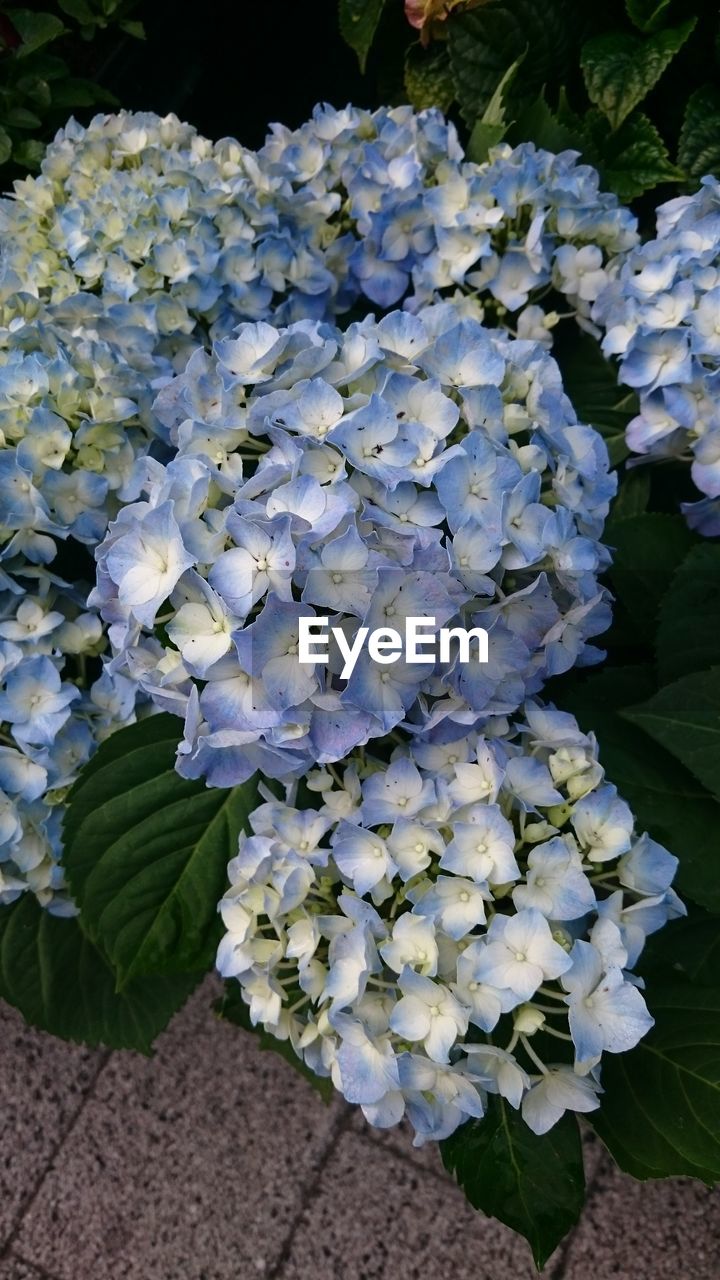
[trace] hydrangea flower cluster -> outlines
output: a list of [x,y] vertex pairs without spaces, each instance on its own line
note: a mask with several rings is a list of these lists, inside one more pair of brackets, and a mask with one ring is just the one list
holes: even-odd
[[71,121],[48,150],[40,177],[16,183],[14,199],[0,202],[0,229],[13,246],[5,252],[3,296],[19,292],[56,300],[90,288],[118,302],[150,302],[158,331],[172,342],[193,331],[201,315],[218,335],[242,319],[268,319],[280,324],[307,318],[333,318],[364,298],[385,310],[407,296],[413,308],[459,288],[484,296],[495,319],[521,311],[512,324],[521,335],[546,341],[555,318],[531,301],[552,286],[584,317],[606,279],[605,262],[637,241],[635,217],[611,194],[600,192],[598,174],[569,151],[557,156],[529,145],[495,148],[486,164],[466,163],[454,128],[434,109],[416,113],[409,106],[370,111],[318,107],[309,121],[296,131],[274,126],[263,148],[254,154],[229,138],[213,144],[176,119],[144,113],[97,116],[86,129]]
[[606,262],[637,243],[636,219],[612,194],[600,191],[598,173],[588,165],[577,165],[577,152],[553,154],[530,145],[495,147],[484,165],[464,161],[454,130],[435,112],[412,113],[408,107],[369,113],[349,108],[340,113],[322,107],[297,131],[275,126],[256,160],[298,241],[298,213],[306,208],[316,229],[323,211],[333,210],[327,225],[343,231],[333,250],[345,259],[335,311],[362,296],[385,309],[405,298],[411,310],[459,289],[478,296],[501,325],[507,312],[521,314],[512,321],[520,336],[550,342],[549,332],[558,317],[529,302],[553,286],[583,318],[607,280]]
[[141,311],[123,317],[88,294],[78,294],[66,303],[43,309],[25,320],[16,320],[0,336],[0,427],[3,445],[0,455],[0,544],[5,544],[4,563],[50,563],[54,553],[53,538],[72,539],[93,548],[102,537],[109,517],[117,512],[136,457],[148,452],[156,435],[150,412],[156,382],[170,379],[173,366],[155,353],[155,337]]
[[432,735],[396,748],[388,764],[360,755],[342,768],[315,770],[306,781],[318,807],[296,808],[296,784],[289,785],[285,801],[267,793],[229,866],[230,886],[219,906],[226,929],[216,960],[221,975],[239,981],[252,1023],[289,1043],[311,1069],[332,1082],[375,1126],[390,1127],[406,1116],[415,1129],[415,1145],[449,1136],[467,1117],[482,1117],[489,1093],[503,1096],[537,1135],[547,1132],[566,1111],[587,1112],[599,1106],[601,1055],[630,1050],[653,1025],[632,968],[648,935],[685,910],[670,886],[678,860],[646,835],[636,835],[630,808],[603,779],[593,736],[581,733],[573,717],[529,700],[520,720],[491,722],[484,736],[475,732],[444,742]]
[[[478,167],[464,165],[456,134],[437,112],[332,110],[320,107],[305,127],[293,133],[277,127],[256,156],[229,139],[214,145],[174,118],[142,113],[98,116],[86,129],[71,121],[49,148],[39,177],[17,183],[13,198],[0,201],[0,413],[4,447],[0,456],[0,527],[6,588],[1,624],[27,644],[58,615],[42,653],[48,697],[59,675],[65,696],[80,681],[81,697],[66,701],[66,725],[93,726],[92,741],[134,715],[127,679],[108,670],[102,680],[115,690],[104,718],[87,706],[104,640],[77,584],[68,587],[54,566],[57,540],[94,546],[126,498],[135,460],[150,454],[165,460],[178,441],[160,440],[151,400],[208,331],[224,334],[240,319],[319,317],[345,311],[362,295],[382,305],[410,290],[417,298],[462,281],[457,273],[459,236],[477,245],[492,294],[512,307],[498,253],[534,261],[527,289],[548,284],[556,237],[579,242],[596,233],[615,252],[633,231],[626,215],[596,191],[590,171],[529,149],[497,152],[481,189]],[[45,874],[58,852],[59,802],[72,776],[65,766],[48,771],[49,807],[36,795],[7,791],[12,817],[0,856],[7,874],[0,894],[17,894],[27,858],[17,850],[28,841],[42,850],[42,896],[63,883],[58,867]],[[0,729],[15,770],[51,745],[28,743],[10,717]],[[79,615],[87,621],[82,651],[66,644],[67,629]],[[374,566],[409,563],[399,553],[373,549]],[[530,309],[524,328],[547,338],[548,328]],[[417,530],[429,511],[426,493],[409,522]],[[0,698],[9,696],[15,659],[9,655]],[[593,622],[571,622],[567,635],[592,634]],[[476,204],[491,230],[479,233],[472,211]],[[569,257],[558,285],[571,294]],[[464,248],[464,272],[476,264]],[[282,742],[291,730],[273,730]],[[194,456],[196,444],[180,450]]]
[[135,719],[136,686],[125,677],[101,671],[98,656],[106,643],[98,614],[85,608],[89,583],[69,585],[40,562],[27,564],[11,576],[3,574],[4,605],[0,615],[0,905],[8,904],[28,890],[55,915],[74,914],[60,863],[63,803],[69,788],[99,742],[115,729]]
[[690,461],[693,480],[705,498],[686,507],[691,524],[707,535],[720,535],[720,408],[718,402],[720,375],[720,182],[707,176],[696,194],[672,200],[658,208],[656,238],[636,248],[612,266],[613,281],[602,291],[593,309],[593,318],[605,331],[603,351],[620,359],[619,376],[622,383],[638,390],[641,410],[627,428],[627,442],[632,452],[654,458],[681,457]]
[[[31,643],[48,616],[62,618],[46,636],[45,691],[81,689],[63,710],[67,725],[92,726],[92,742],[134,715],[127,677],[108,667],[102,681],[103,716],[91,700],[104,638],[78,584],[67,586],[55,562],[57,540],[94,547],[129,494],[136,461],[148,455],[165,462],[176,446],[151,413],[152,399],[208,333],[226,336],[239,319],[282,321],[333,316],[365,298],[383,307],[406,295],[410,306],[460,287],[489,297],[495,322],[509,309],[518,332],[548,342],[552,318],[528,301],[553,284],[584,314],[604,280],[604,260],[635,240],[630,213],[598,191],[596,175],[571,156],[499,147],[487,166],[466,165],[453,128],[437,111],[321,109],[297,132],[276,127],[258,154],[227,138],[215,145],[175,118],[142,113],[98,116],[86,129],[71,121],[49,148],[39,177],[17,183],[13,198],[0,201],[0,428],[0,543],[7,590],[0,613],[5,631]],[[535,590],[528,618],[543,600],[531,638],[520,624],[519,584],[487,600],[499,632],[512,614],[505,666],[491,678],[503,695],[484,706],[518,704],[525,649],[530,653],[529,688],[542,680],[535,633],[547,623],[547,670],[562,669],[605,622],[600,603],[566,589],[576,562],[556,584]],[[59,804],[72,775],[64,766],[48,770],[49,808],[8,786],[12,818],[0,855],[7,882],[0,895],[19,893],[25,856],[14,856],[32,829],[32,847],[42,847],[42,900],[63,882],[58,867],[45,874],[58,852]],[[414,514],[391,507],[408,492],[406,480],[394,492],[382,531],[369,539],[370,573],[408,566],[409,539],[391,534],[392,521],[412,526],[425,575],[438,571],[430,559],[442,540],[435,524],[421,553],[421,526],[432,509],[422,485]],[[546,478],[541,503],[572,509],[595,461],[578,434],[559,448],[554,485]],[[132,680],[163,682],[163,698],[181,709],[200,667],[185,675],[170,654],[158,660],[135,656]],[[282,725],[272,725],[272,758],[288,763],[317,758],[283,708]],[[12,717],[0,729],[16,770],[51,746],[26,742]],[[369,717],[368,735],[406,713],[416,691],[394,692],[395,711]],[[335,726],[337,697],[314,711],[316,736]],[[376,498],[349,479],[357,519]],[[63,646],[77,616],[87,629],[82,650]],[[331,753],[362,737],[357,716],[352,729],[336,741]],[[577,532],[595,539],[604,500],[598,499],[593,521]],[[199,718],[184,748],[194,758],[204,722]],[[436,444],[429,474],[443,467],[450,450]],[[235,501],[240,478],[234,471],[220,503]],[[0,699],[7,700],[15,660],[9,655]],[[181,453],[195,459],[196,443],[183,442]],[[521,449],[521,472],[536,466]],[[563,450],[586,449],[583,463]],[[298,362],[293,377],[314,376]],[[350,564],[354,552],[346,539],[342,554]],[[458,298],[458,312],[479,308]],[[504,464],[501,488],[514,478]],[[455,546],[468,534],[452,529]],[[507,429],[517,445],[519,426]]]
[[[138,500],[123,507],[98,552],[98,585],[90,600],[108,623],[115,654],[112,669],[133,678],[158,706],[187,716],[179,772],[232,786],[256,771],[280,778],[335,759],[406,721],[416,733],[443,724],[445,732],[514,710],[545,678],[601,656],[587,641],[609,624],[609,607],[596,575],[609,559],[599,540],[615,482],[603,441],[595,431],[577,424],[554,361],[538,344],[508,339],[443,303],[414,316],[402,312],[352,325],[346,332],[304,321],[283,329],[248,324],[190,359],[185,372],[161,391],[154,409],[178,453],[165,467],[149,459],[136,467]],[[432,618],[433,633],[454,620],[488,632],[489,662],[400,661],[381,667],[364,649],[346,683],[332,653],[328,667],[298,661],[300,618],[329,617],[352,643],[362,628],[398,627],[411,617]]]
[[95,291],[117,303],[150,302],[157,331],[172,340],[195,331],[197,314],[206,314],[221,292],[218,268],[218,234],[212,218],[233,196],[232,180],[240,172],[242,149],[237,142],[214,145],[172,115],[162,118],[150,113],[98,115],[86,129],[71,120],[48,148],[38,177],[15,183],[13,197],[0,202],[0,229],[7,240],[3,258],[3,296],[8,306],[14,293],[29,294],[50,302],[62,301],[79,292]]
[[[70,910],[60,866],[62,802],[79,769],[105,735],[135,718],[136,688],[126,677],[101,672],[100,656],[107,642],[99,615],[86,607],[95,568],[91,554],[120,505],[122,488],[131,475],[136,456],[147,452],[154,437],[149,421],[154,363],[152,334],[140,324],[126,343],[121,323],[89,295],[77,295],[69,301],[18,319],[4,331],[0,355],[0,570],[2,597],[0,612],[0,798],[3,816],[0,838],[0,903],[11,901],[27,888],[55,913]],[[57,559],[60,542],[68,542],[60,563]]]
[[[72,120],[47,150],[40,176],[15,184],[14,198],[0,202],[0,231],[10,239],[4,262],[4,294],[27,293],[59,301],[79,291],[96,290],[115,303],[143,302],[169,347],[196,330],[198,318],[219,333],[243,319],[289,320],[328,316],[347,309],[362,290],[348,263],[358,232],[342,232],[349,214],[342,210],[341,179],[374,163],[374,189],[395,202],[433,182],[438,165],[461,160],[462,152],[453,127],[435,110],[416,114],[409,107],[368,113],[349,108],[344,113],[319,108],[310,127],[314,136],[289,141],[281,158],[276,143],[256,155],[229,138],[214,144],[172,115],[162,118],[148,112],[97,116],[86,129]],[[334,158],[331,182],[318,177],[328,153]]]

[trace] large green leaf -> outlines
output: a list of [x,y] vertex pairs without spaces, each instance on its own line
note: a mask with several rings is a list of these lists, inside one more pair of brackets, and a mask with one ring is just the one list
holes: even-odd
[[612,590],[631,618],[637,637],[651,643],[654,638],[661,605],[671,579],[692,545],[693,535],[680,515],[647,513],[613,520],[611,508],[611,518],[606,529],[605,540],[613,551],[613,563],[610,575]]
[[658,976],[675,984],[681,979],[702,986],[720,987],[720,919],[692,905],[686,917],[672,921],[649,937],[639,960],[638,968],[649,984],[655,983]]
[[670,586],[661,603],[656,641],[656,651],[660,684],[668,683],[684,675],[709,668],[720,659],[720,545],[707,541],[691,549],[675,573]]
[[629,200],[662,183],[682,181],[684,174],[671,161],[665,144],[651,120],[641,112],[635,111],[616,132],[608,133],[606,117],[598,110],[590,110],[584,118],[584,125],[592,141],[593,149],[587,159],[597,163],[604,184],[624,200]]
[[412,106],[417,110],[435,106],[444,111],[448,110],[455,97],[455,90],[446,45],[436,44],[426,49],[418,42],[409,47],[406,56],[404,77],[405,89]]
[[71,793],[65,825],[66,850],[63,861],[89,937],[100,945],[115,968],[121,986],[142,974],[169,974],[201,970],[210,964],[221,932],[216,907],[226,884],[226,864],[236,851],[239,834],[256,799],[254,785],[225,790],[208,788],[200,781],[182,780],[174,769],[179,720],[167,714],[120,731],[104,744]]
[[295,1052],[289,1040],[280,1040],[266,1031],[262,1025],[253,1026],[250,1019],[249,1010],[240,993],[240,986],[237,981],[225,982],[225,994],[215,1003],[215,1009],[220,1017],[245,1030],[253,1033],[261,1050],[271,1051],[279,1055],[315,1089],[327,1105],[335,1096],[335,1091],[330,1078],[317,1076]]
[[368,55],[374,39],[385,5],[385,0],[339,0],[339,17],[341,34],[347,43],[357,54],[361,69],[365,70]]
[[600,1110],[588,1117],[622,1169],[640,1179],[687,1174],[710,1183],[720,1179],[720,988],[652,983],[645,994],[656,1025],[633,1052],[606,1056],[603,1061],[603,1097]]
[[576,1118],[568,1114],[544,1136],[539,1137],[532,1133],[518,1113],[501,1098],[490,1097],[486,1114],[481,1121],[470,1120],[440,1144],[444,1165],[454,1175],[472,1205],[486,1214],[497,1218],[528,1239],[538,1268],[542,1267],[549,1256],[578,1219],[584,1203],[585,1187],[581,1143]]
[[653,671],[651,667],[635,666],[624,668],[609,668],[584,678],[566,678],[549,696],[561,707],[574,713],[585,731],[597,734],[601,762],[608,776],[634,810],[640,831],[645,829],[680,859],[675,885],[680,893],[712,911],[720,911],[720,806],[676,759],[620,715],[623,709],[650,695],[655,688]]
[[625,430],[628,423],[637,412],[637,400],[634,393],[618,386],[616,369],[602,354],[596,341],[588,335],[579,335],[574,329],[558,334],[553,351],[562,371],[565,390],[571,400],[580,421],[596,428],[606,441],[612,465],[616,465],[629,454],[625,441]]
[[537,98],[522,107],[509,131],[510,138],[515,145],[529,140],[541,148],[551,151],[558,152],[569,149],[582,151],[585,144],[582,128],[577,119],[567,120],[551,110],[542,92]]
[[677,27],[664,29],[644,39],[623,32],[612,32],[597,36],[586,42],[581,51],[581,62],[589,99],[602,111],[613,129],[617,129],[657,83],[665,70],[694,29],[697,19],[691,19]]
[[39,116],[27,108],[21,106],[17,106],[10,109],[4,116],[4,123],[8,126],[15,129],[36,129],[42,127],[42,122]]
[[707,671],[690,674],[661,689],[646,701],[623,710],[624,717],[639,727],[685,765],[707,789],[720,799],[720,666]]
[[47,12],[38,12],[28,9],[7,9],[7,15],[20,36],[22,42],[15,55],[19,58],[27,56],[43,46],[59,37],[66,29],[62,21],[57,16]]
[[720,91],[714,85],[707,85],[696,90],[688,99],[679,141],[678,162],[690,179],[696,182],[708,173],[717,174],[720,170]]
[[91,80],[73,77],[68,77],[55,85],[53,91],[53,102],[56,107],[70,108],[89,106],[99,103],[110,106],[119,104],[117,98],[106,89]]
[[54,1035],[93,1046],[104,1045],[113,1048],[131,1048],[149,1054],[153,1042],[196,985],[200,975],[146,978],[131,983],[119,994],[115,988],[115,977],[105,958],[81,930],[77,918],[65,919],[51,916],[28,894],[13,904],[0,910],[0,996],[20,1010],[27,1022]]
[[[632,517],[642,515],[646,512],[651,492],[651,476],[650,469],[646,467],[638,467],[625,472],[621,479],[616,496],[612,502],[608,524],[612,530],[616,522]],[[607,540],[612,540],[611,531]]]
[[457,97],[465,121],[471,128],[486,109],[502,77],[514,63],[528,52],[522,73],[515,83],[520,97],[527,101],[534,99],[545,83],[562,80],[570,65],[578,30],[585,21],[578,5],[572,0],[489,0],[478,8],[450,17],[447,24],[450,55]]
[[80,775],[72,790],[73,811],[65,816],[65,831],[67,838],[71,837],[76,826],[88,812],[92,812],[92,803],[80,806],[79,795],[96,772],[128,755],[128,743],[132,734],[133,745],[147,747],[151,757],[156,746],[161,751],[166,751],[178,743],[180,731],[178,718],[167,714],[149,716],[127,729],[114,734],[103,743],[100,750],[94,754],[84,766]]

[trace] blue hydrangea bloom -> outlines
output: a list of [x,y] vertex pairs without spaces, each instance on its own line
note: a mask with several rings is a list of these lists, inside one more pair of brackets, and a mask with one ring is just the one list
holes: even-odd
[[676,198],[657,209],[656,237],[610,263],[611,282],[601,290],[592,310],[593,319],[604,331],[603,348],[607,355],[619,358],[619,380],[638,391],[640,411],[630,423],[625,437],[632,452],[651,459],[673,457],[689,460],[693,480],[704,498],[685,507],[689,522],[701,532],[713,536],[720,534],[720,411],[718,407],[718,382],[720,378],[720,340],[718,321],[720,310],[720,185],[714,177],[706,177],[695,195]]
[[536,300],[551,285],[565,297],[584,324],[606,278],[606,261],[637,243],[635,217],[611,194],[600,191],[598,173],[569,151],[556,156],[531,145],[494,147],[485,165],[466,161],[453,126],[436,110],[416,112],[406,106],[369,111],[319,106],[297,131],[274,125],[262,149],[253,153],[230,138],[214,144],[174,117],[143,113],[97,116],[86,129],[72,120],[49,147],[38,177],[16,183],[12,199],[0,201],[0,231],[8,242],[0,296],[18,307],[17,293],[56,302],[88,289],[121,307],[145,303],[147,314],[169,348],[195,330],[198,315],[218,335],[244,319],[287,323],[306,318],[332,319],[363,299],[386,311],[404,300],[411,309],[454,293],[479,295],[492,317],[526,337],[548,342],[556,316],[541,309]]
[[[595,545],[610,489],[601,442],[554,411],[560,383],[546,362],[537,392],[537,356],[514,347],[515,388],[502,384],[505,357],[474,329],[456,354],[440,338],[431,354],[416,311],[430,299],[453,296],[460,316],[487,317],[522,337],[548,343],[555,318],[539,305],[549,283],[565,296],[583,324],[606,277],[607,259],[635,243],[634,220],[573,155],[500,147],[483,167],[466,163],[453,128],[436,111],[319,109],[298,131],[274,126],[263,148],[252,153],[230,138],[212,143],[175,118],[144,113],[97,116],[86,128],[71,120],[47,150],[39,176],[16,183],[12,197],[0,201],[0,516],[3,587],[0,634],[50,661],[62,684],[81,690],[53,746],[25,741],[15,720],[2,729],[17,770],[49,767],[47,786],[0,845],[4,901],[30,885],[29,855],[16,856],[20,835],[41,852],[32,883],[43,902],[68,910],[56,857],[63,789],[102,736],[132,718],[148,697],[187,716],[184,768],[202,772],[204,751],[212,751],[214,781],[235,777],[238,761],[276,773],[326,753],[334,757],[411,713],[417,726],[451,706],[512,707],[546,675],[593,656],[586,640],[604,626],[606,606],[586,592],[603,557]],[[406,573],[403,601],[408,610],[448,571],[455,586],[436,604],[446,612],[474,593],[484,602],[477,618],[493,632],[493,663],[470,685],[458,677],[444,699],[418,700],[417,669],[380,682],[374,668],[359,662],[353,690],[367,708],[347,715],[334,693],[313,688],[313,715],[301,734],[288,704],[301,690],[280,689],[282,654],[275,656],[272,708],[262,680],[237,687],[235,623],[272,594],[286,603],[302,579],[305,601],[342,619],[392,605],[392,571]],[[135,500],[145,483],[165,485],[177,534],[164,547],[179,554],[184,570],[167,631],[172,649],[131,640],[126,602],[150,621],[178,564],[157,558],[157,529],[130,545]],[[111,521],[128,521],[126,542],[108,561],[116,575],[125,555],[122,598],[111,604],[100,567],[105,624],[87,606],[87,582],[64,583],[53,568],[59,540],[95,548]],[[319,325],[364,302],[384,310],[403,299],[408,312],[383,320],[378,337],[355,325],[341,344]],[[211,362],[195,355],[177,432],[152,402],[208,336],[218,340]],[[207,692],[201,708],[193,680],[221,681],[240,716],[229,728],[219,709],[209,735],[204,707],[222,703],[222,693]],[[108,625],[124,665],[97,674]],[[253,387],[253,425],[227,388],[242,382]],[[481,441],[493,428],[500,448],[483,464]],[[536,468],[547,473],[544,492],[519,476]],[[418,378],[412,357],[418,341],[429,361]],[[499,563],[515,580],[498,596]],[[248,476],[252,462],[262,450],[262,481]],[[274,325],[295,324],[289,347]],[[540,573],[533,556],[542,542],[547,564]],[[485,497],[468,491],[479,475]],[[365,403],[349,404],[351,383]],[[237,321],[257,322],[237,336]],[[213,489],[222,472],[223,498]]]
[[[241,781],[260,768],[272,777],[300,773],[312,763],[330,761],[404,723],[417,733],[432,728],[453,736],[457,725],[511,712],[549,676],[600,656],[589,642],[609,621],[608,603],[596,577],[609,558],[599,539],[615,483],[600,436],[577,423],[553,359],[537,344],[498,336],[444,303],[411,318],[400,314],[352,325],[346,333],[307,320],[280,330],[267,324],[245,325],[215,343],[212,355],[199,351],[157,397],[154,411],[176,454],[167,465],[140,461],[125,505],[98,551],[98,585],[90,600],[108,623],[114,651],[111,669],[135,680],[156,705],[187,717],[179,769],[217,785]],[[487,663],[429,658],[382,665],[362,643],[363,633],[430,616],[435,628],[459,624],[488,631]],[[301,665],[298,658],[300,617],[331,619],[344,638],[325,665]],[[345,678],[341,649],[358,644],[359,656]]]

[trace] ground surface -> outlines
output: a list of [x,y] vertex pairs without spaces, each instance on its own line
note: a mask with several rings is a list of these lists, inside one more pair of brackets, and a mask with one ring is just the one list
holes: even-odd
[[[0,1280],[386,1280],[531,1280],[535,1274],[527,1246],[507,1229],[471,1210],[430,1151],[414,1151],[402,1134],[376,1136],[341,1103],[325,1108],[310,1087],[274,1054],[260,1052],[251,1036],[216,1021],[209,1010],[211,991],[199,990],[160,1042],[152,1060],[130,1054],[93,1052],[60,1043],[26,1028],[14,1012],[0,1005]],[[548,1264],[547,1280],[716,1280],[720,1275],[720,1194],[683,1180],[640,1185],[614,1171],[597,1143],[587,1143],[590,1198],[582,1222]]]

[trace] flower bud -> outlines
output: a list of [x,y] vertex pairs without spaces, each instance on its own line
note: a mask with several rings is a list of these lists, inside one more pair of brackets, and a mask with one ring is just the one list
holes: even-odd
[[526,1004],[521,1006],[515,1011],[514,1018],[514,1030],[518,1033],[524,1035],[533,1035],[545,1024],[545,1015],[531,1004]]

